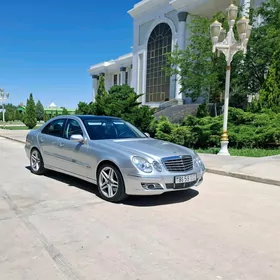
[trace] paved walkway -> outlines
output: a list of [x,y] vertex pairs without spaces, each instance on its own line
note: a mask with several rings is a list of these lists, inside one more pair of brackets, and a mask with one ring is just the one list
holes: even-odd
[[[201,157],[206,166],[208,172],[211,173],[243,179],[252,181],[265,183],[280,186],[280,156],[275,156],[259,158],[239,157],[234,157],[222,156],[207,154],[200,154]],[[0,129],[0,136],[14,140],[20,142],[25,143],[25,137],[29,130],[6,130]]]
[[0,129],[0,136],[2,137],[9,138],[16,141],[25,143],[26,136],[29,131],[30,130],[16,130]]
[[25,166],[29,163],[23,151],[23,144],[0,138],[0,270],[0,279],[7,280],[167,280],[279,280],[280,248],[279,236],[280,230],[280,187],[206,173],[204,182],[200,187],[177,193],[171,193],[160,196],[142,197],[132,197],[120,204],[108,203],[97,197],[97,188],[92,184],[51,171],[45,176],[34,176]]
[[265,183],[280,186],[280,174],[279,170],[280,166],[280,155],[276,156],[257,158],[246,157],[226,156],[222,156],[207,154],[200,154],[201,157],[206,166],[208,172],[222,175],[229,176],[252,181]]

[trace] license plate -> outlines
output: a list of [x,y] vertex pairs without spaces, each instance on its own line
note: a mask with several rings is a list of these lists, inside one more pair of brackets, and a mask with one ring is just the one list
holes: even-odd
[[175,179],[175,184],[184,183],[192,182],[197,180],[197,176],[196,174],[192,174],[190,175],[180,176],[176,176]]

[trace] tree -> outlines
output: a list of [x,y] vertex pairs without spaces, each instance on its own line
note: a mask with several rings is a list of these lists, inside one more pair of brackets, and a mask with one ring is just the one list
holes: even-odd
[[126,114],[122,117],[126,120],[130,122],[143,132],[150,132],[151,127],[150,129],[151,124],[154,120],[155,107],[154,109],[152,109],[146,105],[142,106],[135,107],[130,115]]
[[[272,60],[273,55],[279,46],[280,36],[280,0],[267,0],[259,8],[250,10],[250,23],[254,23],[249,42],[247,54],[244,56],[240,51],[235,55],[232,63],[232,67],[230,95],[230,106],[246,109],[248,101],[247,95],[258,93],[264,85]],[[205,96],[206,100],[215,103],[224,92],[225,76],[225,60],[223,54],[219,57],[212,54],[211,50],[212,46],[209,31],[209,25],[216,19],[220,21],[227,30],[229,28],[224,14],[218,13],[210,20],[203,17],[197,17],[190,23],[188,27],[190,31],[189,43],[185,51],[180,51],[176,50],[169,55],[168,62],[170,67],[166,70],[169,75],[178,74],[182,77],[181,82],[183,92],[194,100],[201,96]],[[263,21],[258,24],[257,21],[260,17]],[[238,38],[235,25],[234,31],[237,39]]]
[[68,110],[64,107],[62,107],[63,111],[62,109],[62,115],[69,115],[69,114]]
[[280,49],[279,49],[274,53],[273,57],[272,64],[269,70],[268,76],[261,91],[260,92],[260,96],[259,100],[260,106],[263,109],[270,109],[276,113],[280,113],[280,63],[279,59],[280,55]]
[[104,93],[99,95],[94,104],[94,115],[103,115],[119,117],[133,124],[141,130],[145,132],[149,131],[149,127],[154,118],[153,114],[154,114],[155,109],[152,109],[148,106],[140,106],[141,103],[138,101],[142,94],[139,95],[135,93],[134,89],[127,85],[116,85],[111,88],[108,93]]
[[93,105],[93,113],[96,115],[103,115],[121,117],[132,114],[133,109],[137,107],[141,104],[138,100],[141,95],[137,95],[133,89],[127,85],[117,85],[112,87],[109,91],[109,93],[105,92],[101,93],[96,97],[96,101]]
[[98,85],[97,95],[94,103],[90,104],[88,109],[90,114],[91,113],[92,113],[96,115],[102,115],[106,114],[104,110],[105,106],[106,108],[106,104],[108,97],[108,93],[106,92],[105,85],[105,80],[103,75],[99,76]]
[[90,113],[90,109],[91,105],[86,103],[87,102],[79,102],[78,104],[78,108],[76,109],[75,114],[82,115],[86,115]]
[[36,125],[37,123],[36,110],[36,106],[33,97],[32,93],[30,93],[30,95],[28,99],[27,99],[25,115],[24,116],[24,123],[29,129],[33,129]]
[[114,86],[110,89],[108,93],[105,91],[104,82],[101,77],[99,84],[99,93],[96,97],[96,102],[88,104],[84,102],[79,102],[78,107],[76,111],[77,114],[88,114],[112,116],[119,117],[125,120],[130,122],[136,126],[143,131],[149,131],[149,127],[154,118],[153,114],[154,114],[155,109],[152,109],[148,106],[140,106],[139,98],[142,96],[135,93],[134,89],[127,85]]
[[4,106],[5,112],[5,120],[8,121],[14,121],[16,118],[16,106],[12,105],[14,104],[9,103]]
[[98,86],[97,95],[98,93],[97,97],[98,96],[106,94],[105,84],[105,80],[104,75],[100,75],[98,82]]
[[22,121],[24,113],[22,113],[17,110],[16,111],[16,115],[15,119],[19,121]]
[[210,19],[203,17],[195,17],[188,26],[190,33],[189,41],[186,50],[181,51],[175,48],[175,51],[168,55],[168,66],[166,69],[167,74],[171,75],[178,74],[181,76],[180,82],[181,86],[181,90],[186,96],[191,97],[194,102],[199,97],[204,97],[206,103],[212,102],[215,103],[219,101],[220,95],[224,92],[225,84],[225,72],[226,62],[224,56],[222,55],[218,57],[212,53],[212,48],[211,37],[209,31],[209,27],[212,22],[217,19],[221,22],[226,22],[225,17],[222,13],[218,13],[214,18]]
[[[217,55],[212,53],[212,44],[209,29],[210,24],[215,20],[220,21],[227,30],[228,28],[228,24],[224,13],[219,12],[210,19],[203,17],[196,17],[187,25],[190,32],[189,40],[186,50],[180,51],[176,48],[175,51],[168,55],[168,67],[165,68],[168,75],[180,74],[181,92],[192,99],[194,102],[199,97],[204,97],[204,101],[207,105],[209,102],[214,103],[215,114],[217,114],[216,104],[221,102],[219,101],[224,94],[225,86],[225,77],[226,61],[223,54]],[[234,79],[238,76],[239,71],[238,69],[243,55],[237,54],[232,62],[232,73],[231,78]]]
[[49,113],[48,115],[45,111],[44,116],[44,121],[46,122],[52,118],[52,117]]
[[44,108],[41,102],[40,101],[39,99],[36,105],[36,113],[37,121],[41,121],[44,120]]
[[[265,83],[269,69],[272,63],[273,55],[279,47],[280,37],[280,0],[269,0],[262,3],[262,5],[257,9],[251,11],[251,21],[255,22],[252,30],[250,39],[246,56],[242,58],[244,62],[239,64],[239,75],[233,78],[231,83],[234,93],[243,97],[249,94],[257,94],[261,90]],[[230,99],[230,105],[237,106],[232,101],[236,103],[234,99]],[[261,18],[262,22],[257,24],[257,20]],[[255,106],[254,104],[254,110],[260,106]],[[242,105],[242,99],[238,101]]]

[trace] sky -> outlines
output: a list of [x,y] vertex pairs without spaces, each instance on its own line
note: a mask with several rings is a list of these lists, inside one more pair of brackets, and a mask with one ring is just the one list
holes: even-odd
[[9,103],[17,105],[21,102],[25,103],[31,92],[34,97],[35,101],[39,100],[47,107],[52,101],[58,106],[70,108],[76,108],[79,101],[90,102],[92,97],[92,80],[88,72],[91,65],[115,58],[132,51],[133,37],[133,20],[127,12],[140,0],[108,0],[104,1],[90,0],[75,1],[55,0],[42,1],[34,0],[14,0],[12,1],[1,1],[0,6],[1,13],[0,20],[0,88],[4,88],[6,92],[10,93]]

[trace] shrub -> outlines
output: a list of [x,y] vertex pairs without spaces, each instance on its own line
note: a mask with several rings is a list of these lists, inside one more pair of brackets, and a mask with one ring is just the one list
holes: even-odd
[[148,106],[136,106],[138,107],[133,107],[130,113],[125,113],[122,115],[120,116],[125,120],[126,120],[132,123],[133,124],[143,132],[149,132],[150,134],[150,126],[154,119],[154,109],[152,109]]
[[192,134],[189,128],[189,127],[180,126],[176,126],[172,129],[171,138],[171,142],[172,142],[179,145],[186,146],[191,146],[193,143],[193,139]]
[[176,125],[175,125],[168,121],[168,119],[164,117],[162,117],[158,123],[158,125],[156,129],[156,132],[155,137],[159,139],[167,141],[171,141],[172,139],[172,135],[171,135],[173,130]]
[[156,136],[157,128],[159,121],[154,118],[149,125],[148,130],[147,128],[147,132],[151,135],[150,136],[154,138]]
[[196,116],[199,118],[201,118],[206,117],[210,115],[209,108],[209,106],[205,103],[201,104],[200,104],[198,108]]
[[[269,146],[276,146],[280,144],[280,114],[273,113],[270,109],[257,114],[246,112],[240,109],[230,108],[229,113],[229,127],[230,147],[235,148],[266,148]],[[170,123],[166,118],[162,118],[158,121],[153,123],[153,130],[156,130],[155,138],[171,141],[177,144],[183,145],[194,148],[211,148],[220,146],[220,139],[222,131],[223,116],[198,118],[193,116],[187,116],[184,120],[181,126]]]

